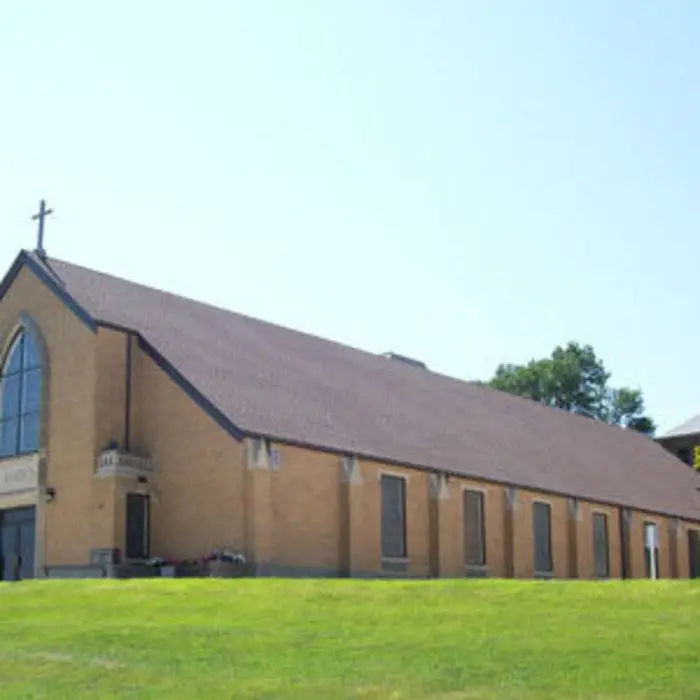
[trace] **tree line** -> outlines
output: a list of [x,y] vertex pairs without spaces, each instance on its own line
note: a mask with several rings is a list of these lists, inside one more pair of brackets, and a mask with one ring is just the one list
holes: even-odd
[[656,429],[655,423],[646,413],[642,391],[635,388],[610,386],[610,374],[591,346],[571,341],[565,347],[557,346],[548,358],[533,359],[524,365],[501,363],[488,383],[493,388],[536,401],[543,404],[652,436]]

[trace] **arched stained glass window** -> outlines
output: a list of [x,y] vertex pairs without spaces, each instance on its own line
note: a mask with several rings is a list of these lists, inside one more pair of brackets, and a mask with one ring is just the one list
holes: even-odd
[[31,333],[23,329],[15,339],[0,371],[0,457],[5,457],[33,452],[39,450],[42,383],[42,373],[41,358],[36,342]]

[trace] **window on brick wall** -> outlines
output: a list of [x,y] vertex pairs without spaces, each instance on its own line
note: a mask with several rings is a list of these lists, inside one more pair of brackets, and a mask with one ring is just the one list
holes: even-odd
[[549,504],[538,502],[533,503],[533,528],[534,550],[534,568],[536,573],[551,573],[553,569],[551,538],[551,508]]
[[609,577],[609,553],[608,530],[607,515],[600,513],[593,513],[593,537],[594,559],[594,572],[596,577],[601,578],[605,578]]
[[406,483],[404,478],[388,475],[381,475],[381,534],[382,558],[407,558],[406,533]]
[[484,505],[484,493],[477,491],[465,489],[463,497],[464,523],[465,562],[467,566],[486,566],[485,532]]
[[42,371],[40,355],[35,341],[31,333],[23,329],[15,339],[7,355],[0,371],[0,458],[33,452],[39,450],[42,383]]
[[696,530],[689,530],[688,533],[689,561],[689,574],[690,578],[700,578],[700,531]]

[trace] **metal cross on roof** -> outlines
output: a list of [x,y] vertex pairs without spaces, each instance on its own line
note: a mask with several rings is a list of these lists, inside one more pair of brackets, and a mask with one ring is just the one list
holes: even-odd
[[47,209],[45,200],[41,199],[39,212],[32,216],[32,220],[38,220],[38,236],[36,252],[40,255],[45,257],[45,252],[43,244],[44,238],[44,222],[46,217],[53,213],[53,209]]

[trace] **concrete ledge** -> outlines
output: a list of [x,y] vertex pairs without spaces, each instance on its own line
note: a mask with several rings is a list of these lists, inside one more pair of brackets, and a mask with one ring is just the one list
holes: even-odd
[[414,574],[406,572],[392,572],[384,571],[374,572],[354,571],[349,578],[371,580],[429,580],[432,578],[427,574]]
[[139,578],[161,578],[161,571],[160,567],[153,566],[124,564],[110,567],[110,577],[122,579]]
[[[349,576],[342,576],[339,569],[319,567],[289,566],[263,563],[259,564],[251,563],[246,566],[248,570],[244,576],[266,578],[315,578],[324,579],[335,578],[339,579],[348,578],[370,580],[427,580],[431,578],[428,574],[421,575],[404,572],[371,571],[355,571]],[[53,579],[104,578],[120,579],[161,577],[161,567],[123,564],[106,566],[94,565],[68,565],[45,567],[45,577]],[[192,566],[187,572],[177,573],[176,578],[183,576],[207,577],[206,570]]]
[[404,579],[419,580],[426,580],[430,578],[427,573],[423,575],[400,572],[378,571],[374,572],[366,571],[353,571],[349,576],[341,574],[340,569],[316,567],[292,566],[284,566],[272,564],[253,564],[251,575],[259,577],[302,578],[331,578],[346,579],[350,578],[372,580],[400,580]]
[[132,565],[87,565],[61,565],[44,567],[44,577],[51,579],[57,579],[104,578],[143,578],[160,577],[160,567],[155,567]]
[[396,573],[383,571],[372,572],[368,571],[353,571],[350,576],[342,575],[339,569],[318,567],[292,566],[284,566],[272,564],[252,564],[251,569],[251,576],[262,577],[297,578],[330,578],[345,579],[352,578],[356,579],[379,580],[403,579],[426,580],[431,578],[427,575],[410,574],[405,572]]
[[338,569],[334,569],[318,567],[288,566],[261,563],[259,564],[252,564],[250,568],[251,572],[250,576],[265,577],[296,578],[340,578],[340,574]]
[[[533,579],[538,580],[555,580],[554,572],[539,572],[535,571],[533,575]],[[571,580],[577,580],[575,579],[568,579]]]
[[67,565],[63,566],[50,566],[44,568],[45,577],[51,579],[71,579],[94,578],[105,578],[107,574],[105,568],[100,566],[80,565]]

